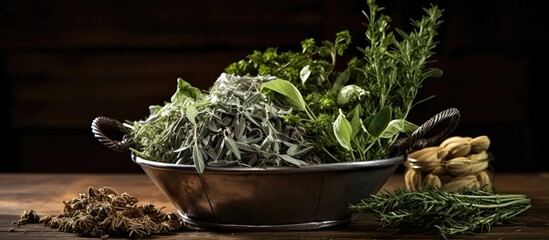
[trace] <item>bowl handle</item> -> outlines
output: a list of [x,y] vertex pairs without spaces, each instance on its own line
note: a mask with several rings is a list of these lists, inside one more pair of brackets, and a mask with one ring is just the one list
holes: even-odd
[[394,146],[398,149],[397,151],[401,154],[407,154],[408,152],[435,145],[447,138],[452,131],[457,127],[460,119],[460,111],[456,108],[450,108],[438,113],[420,126],[407,138],[397,140]]
[[[133,141],[130,135],[129,129],[124,126],[120,121],[102,116],[100,116],[95,118],[92,122],[91,127],[95,138],[102,144],[108,148],[114,151],[123,153],[129,151],[130,147],[133,145]],[[124,134],[121,141],[113,140],[106,136],[101,129],[103,127],[107,127],[114,128],[118,130]]]

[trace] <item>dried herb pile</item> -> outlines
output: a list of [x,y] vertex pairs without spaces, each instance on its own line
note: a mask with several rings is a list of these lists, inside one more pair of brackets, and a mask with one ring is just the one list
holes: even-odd
[[24,211],[20,220],[14,223],[20,225],[31,223],[43,223],[48,227],[56,229],[63,232],[71,233],[75,233],[79,236],[88,237],[99,237],[103,238],[114,237],[127,237],[134,238],[148,236],[155,234],[164,234],[181,229],[181,221],[177,215],[173,213],[163,213],[153,205],[149,204],[143,205],[138,205],[138,199],[126,193],[119,194],[114,189],[107,187],[95,188],[90,186],[86,194],[81,194],[69,201],[63,201],[65,206],[62,212],[56,216],[49,216],[39,217],[37,213],[33,210]]
[[391,20],[373,0],[367,0],[369,11],[364,11],[367,46],[355,46],[361,54],[342,64],[337,61],[351,46],[351,34],[345,30],[338,33],[333,41],[326,40],[318,43],[313,39],[307,39],[301,42],[301,51],[280,52],[275,48],[269,48],[264,51],[255,51],[244,59],[231,63],[215,82],[211,89],[201,91],[183,80],[178,78],[178,89],[169,102],[150,107],[150,114],[146,119],[126,122],[135,144],[132,151],[143,159],[180,164],[194,164],[200,173],[207,166],[297,166],[335,162],[362,161],[385,158],[394,153],[391,148],[398,138],[413,132],[418,126],[405,120],[412,107],[426,99],[415,101],[417,93],[426,79],[441,76],[442,70],[428,66],[437,44],[435,40],[443,11],[433,4],[425,10],[425,15],[419,20],[411,20],[412,30],[408,32],[390,27]]

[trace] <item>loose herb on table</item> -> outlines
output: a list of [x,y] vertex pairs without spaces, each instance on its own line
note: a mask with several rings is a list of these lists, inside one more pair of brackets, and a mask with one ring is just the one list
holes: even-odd
[[379,219],[381,228],[396,227],[402,232],[436,232],[444,239],[456,234],[471,234],[489,232],[492,226],[505,224],[513,221],[514,217],[528,210],[531,206],[531,201],[526,195],[518,194],[505,194],[493,192],[463,188],[456,193],[451,193],[443,189],[429,186],[423,186],[417,191],[410,191],[400,187],[393,192],[384,191],[377,195],[372,195],[359,203],[350,205],[350,211],[366,211],[371,212]]
[[151,204],[140,205],[137,198],[127,193],[120,194],[115,190],[109,187],[94,188],[90,186],[86,194],[82,193],[78,196],[69,201],[63,201],[64,205],[63,211],[59,214],[55,216],[48,216],[41,217],[33,210],[25,210],[18,221],[13,224],[22,225],[32,223],[42,223],[46,226],[52,228],[57,229],[62,232],[75,233],[79,236],[100,238],[119,237],[139,238],[156,234],[164,234],[179,230],[183,227],[180,218],[174,213],[164,213]]

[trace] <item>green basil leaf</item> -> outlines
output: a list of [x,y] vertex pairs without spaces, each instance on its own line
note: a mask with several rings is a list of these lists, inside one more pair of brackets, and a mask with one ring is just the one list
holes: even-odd
[[351,120],[352,134],[351,139],[353,139],[360,131],[363,127],[362,121],[360,117],[360,116],[362,109],[360,104],[357,104],[355,108],[352,111],[352,115],[353,115]]
[[332,88],[333,89],[340,89],[347,83],[350,78],[350,70],[351,69],[347,68],[337,77]]
[[181,78],[177,78],[177,90],[171,98],[171,102],[182,103],[189,100],[189,97],[193,101],[195,101],[199,99],[202,95],[201,91],[197,88],[192,86],[192,85],[185,81]]
[[302,84],[305,84],[306,81],[309,77],[311,73],[310,69],[310,65],[307,65],[301,69],[300,73],[300,77]]
[[339,115],[333,124],[333,130],[337,140],[341,146],[350,151],[352,151],[351,140],[351,138],[353,130],[351,124],[346,118],[341,109],[339,109]]
[[368,124],[367,129],[371,137],[375,138],[379,138],[380,136],[387,127],[391,119],[391,108],[388,106],[384,106],[370,121]]
[[269,89],[277,92],[285,96],[294,107],[299,110],[306,111],[306,107],[305,102],[301,94],[297,88],[290,82],[286,80],[279,79],[275,79],[262,84],[260,88],[261,92],[265,89]]
[[337,102],[339,105],[343,105],[357,98],[360,100],[362,97],[368,94],[368,92],[356,85],[348,85],[341,88],[341,89],[338,94],[337,98]]
[[380,138],[390,138],[403,132],[404,133],[408,135],[412,134],[418,127],[418,126],[412,123],[407,121],[404,119],[398,119],[390,121],[388,125],[381,135]]

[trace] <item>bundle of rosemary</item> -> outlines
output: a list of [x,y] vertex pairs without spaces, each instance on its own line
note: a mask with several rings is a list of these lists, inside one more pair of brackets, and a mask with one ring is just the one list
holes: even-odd
[[365,35],[369,45],[357,48],[364,54],[351,58],[344,70],[336,71],[336,60],[350,47],[351,37],[348,31],[338,32],[334,41],[323,41],[318,45],[313,38],[301,42],[302,51],[278,52],[276,48],[270,48],[264,51],[255,51],[244,59],[229,65],[209,90],[203,92],[178,78],[178,90],[164,106],[151,106],[149,118],[138,121],[126,121],[125,126],[129,128],[136,145],[131,151],[143,158],[158,161],[181,164],[194,164],[199,172],[203,172],[205,166],[296,166],[346,161],[362,161],[385,158],[392,154],[391,147],[399,137],[412,133],[418,126],[405,120],[412,107],[419,102],[414,100],[424,80],[442,75],[440,69],[428,67],[436,42],[437,29],[441,23],[442,10],[434,5],[427,9],[421,20],[412,21],[413,29],[408,33],[390,27],[390,17],[382,14],[383,8],[377,6],[374,0],[368,0],[369,13],[363,12],[368,22]]
[[489,232],[492,226],[499,225],[513,221],[514,217],[526,211],[531,206],[529,197],[521,194],[503,194],[495,192],[489,192],[467,188],[463,188],[455,194],[444,189],[430,186],[420,186],[418,191],[410,191],[404,188],[397,189],[393,192],[384,191],[377,195],[372,195],[359,203],[350,205],[350,211],[370,211],[379,219],[381,228],[396,227],[402,232],[437,232],[443,239],[458,234],[471,234]]

